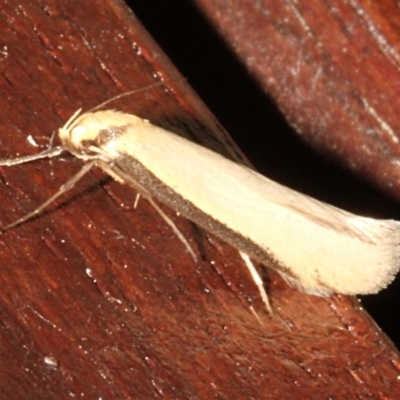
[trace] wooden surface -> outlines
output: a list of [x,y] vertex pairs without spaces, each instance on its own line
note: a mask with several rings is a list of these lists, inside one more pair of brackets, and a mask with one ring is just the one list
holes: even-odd
[[195,0],[201,9],[205,11],[227,41],[257,80],[272,96],[288,119],[306,140],[356,173],[374,182],[396,198],[400,200],[400,172],[398,161],[400,155],[399,134],[400,128],[399,107],[400,73],[399,32],[400,12],[396,3],[389,0],[375,2],[367,1],[337,0],[326,2],[319,0],[277,2],[273,0]]
[[[265,313],[257,291],[236,251],[198,229],[187,221],[176,217],[176,223],[201,256],[201,261],[195,264],[179,241],[145,200],[134,210],[135,191],[112,181],[97,170],[85,179],[68,195],[35,220],[0,236],[1,287],[0,300],[0,397],[6,399],[66,399],[72,398],[105,399],[190,398],[195,399],[394,398],[399,388],[399,354],[355,300],[336,296],[326,299],[304,295],[286,285],[272,272],[265,276],[275,313],[272,317]],[[30,134],[39,145],[46,146],[51,135],[78,108],[88,109],[116,94],[160,81],[164,84],[118,102],[114,107],[138,114],[239,160],[240,155],[218,124],[122,2],[109,0],[75,3],[56,1],[1,3],[0,86],[1,90],[0,125],[1,158],[39,151],[27,139]],[[7,223],[39,205],[82,165],[79,161],[64,156],[61,160],[43,161],[1,169],[1,221]],[[250,305],[256,310],[259,319],[251,312]]]

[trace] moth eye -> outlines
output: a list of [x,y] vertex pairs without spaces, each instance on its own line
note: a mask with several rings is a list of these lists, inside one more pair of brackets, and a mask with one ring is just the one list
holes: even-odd
[[82,140],[81,143],[81,147],[84,148],[98,147],[98,146],[95,140],[87,139],[86,140]]
[[117,138],[122,135],[126,132],[127,127],[123,126],[116,127],[112,126],[111,126],[104,129],[100,130],[96,138],[96,142],[98,146],[101,146]]
[[104,129],[100,130],[96,138],[96,144],[100,146],[106,144],[114,138],[113,128],[108,128],[106,129]]

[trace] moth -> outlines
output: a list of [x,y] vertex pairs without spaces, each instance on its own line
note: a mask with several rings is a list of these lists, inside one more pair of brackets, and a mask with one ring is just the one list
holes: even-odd
[[66,151],[85,162],[83,168],[41,206],[3,229],[8,229],[21,223],[39,213],[60,195],[68,190],[93,167],[99,167],[116,180],[131,186],[152,204],[181,240],[194,259],[197,255],[173,222],[158,206],[157,201],[163,203],[180,214],[239,250],[259,289],[264,302],[268,303],[262,281],[251,262],[251,258],[273,267],[292,285],[309,294],[325,296],[335,293],[350,295],[375,293],[389,284],[399,269],[399,247],[400,237],[399,222],[392,220],[380,220],[359,216],[319,201],[281,185],[248,168],[134,115],[112,110],[88,112],[83,114],[78,110],[57,133],[62,144],[35,155],[0,162],[1,166],[9,166],[39,159],[55,157]]

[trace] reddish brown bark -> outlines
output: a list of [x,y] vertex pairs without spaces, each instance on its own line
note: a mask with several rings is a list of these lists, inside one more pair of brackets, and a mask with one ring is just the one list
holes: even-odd
[[[257,292],[237,252],[166,209],[202,257],[196,265],[176,237],[145,200],[134,210],[135,191],[112,181],[98,171],[86,177],[65,199],[34,220],[0,236],[1,283],[0,302],[0,392],[3,399],[124,398],[289,398],[395,398],[399,361],[398,352],[353,300],[338,296],[324,299],[304,295],[288,287],[274,274],[268,274],[268,287],[275,312],[273,317],[266,315]],[[194,94],[123,3],[109,0],[85,2],[21,1],[17,5],[2,1],[0,12],[2,46],[0,54],[1,126],[1,158],[37,151],[25,140],[29,134],[41,145],[78,108],[88,109],[113,95],[161,81],[165,84],[120,101],[114,106],[139,115],[237,158],[240,154],[211,115]],[[1,169],[1,221],[10,222],[40,204],[81,166],[81,162],[68,157],[62,160],[44,161]],[[250,310],[254,306],[260,321]]]

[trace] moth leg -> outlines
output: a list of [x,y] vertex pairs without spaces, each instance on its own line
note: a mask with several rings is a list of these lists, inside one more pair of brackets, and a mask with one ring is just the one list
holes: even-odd
[[137,192],[137,194],[135,198],[134,204],[133,208],[134,207],[135,210],[137,207],[141,196],[139,192]]
[[62,146],[58,146],[50,148],[49,148],[37,154],[30,155],[11,159],[0,160],[0,166],[12,166],[26,163],[40,159],[47,158],[52,158],[56,157],[65,151],[65,148]]
[[40,206],[31,212],[11,223],[0,229],[2,233],[32,218],[38,214],[42,211],[55,200],[60,196],[74,187],[75,184],[95,165],[95,161],[91,161],[83,166],[76,174],[60,187],[60,189]]
[[[187,251],[191,256],[196,263],[198,259],[194,251],[184,236],[177,227],[175,223],[164,213],[151,196],[142,186],[132,179],[132,177],[128,176],[122,171],[118,171],[118,174],[106,163],[102,161],[97,161],[96,164],[117,181],[130,184],[134,188],[138,191],[139,195],[147,199],[157,212],[172,229],[175,234],[185,247]],[[138,197],[135,200],[134,208],[136,208]]]
[[263,281],[260,276],[258,272],[247,254],[241,251],[239,251],[239,253],[252,277],[253,280],[257,286],[261,297],[266,307],[267,311],[270,315],[273,315],[273,311],[267,294],[264,287]]
[[195,262],[197,262],[197,257],[194,251],[184,236],[177,227],[175,223],[168,217],[154,201],[151,197],[146,198],[164,220],[172,229],[178,238],[182,243],[185,247],[188,252],[192,257]]

